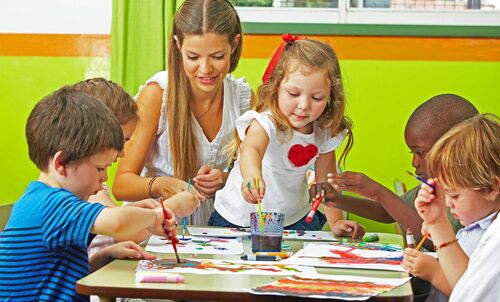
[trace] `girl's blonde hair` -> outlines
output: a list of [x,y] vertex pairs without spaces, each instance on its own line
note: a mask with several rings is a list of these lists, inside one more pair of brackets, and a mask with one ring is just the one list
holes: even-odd
[[[344,129],[348,130],[347,137],[347,144],[339,159],[339,162],[345,161],[346,156],[352,147],[353,143],[352,126],[352,121],[344,115],[345,111],[345,100],[343,91],[343,87],[338,59],[333,49],[327,44],[318,40],[306,39],[288,42],[283,51],[276,66],[270,75],[267,81],[258,88],[257,99],[253,108],[258,112],[270,111],[277,128],[282,131],[281,136],[284,141],[291,138],[293,128],[288,120],[279,109],[278,100],[278,94],[282,81],[286,78],[289,73],[301,68],[306,68],[313,71],[319,70],[324,71],[330,83],[330,92],[328,104],[323,112],[317,120],[318,126],[323,129],[329,129],[332,137],[336,135]],[[229,147],[233,160],[239,144],[238,139]]]
[[488,191],[497,187],[500,174],[500,127],[498,117],[492,114],[484,114],[482,115],[477,115],[462,122],[453,127],[436,142],[427,156],[427,168],[431,177],[438,177],[441,181],[452,189],[463,188],[482,190]]
[[[236,36],[242,33],[240,21],[236,11],[230,2],[226,0],[186,0],[179,9],[174,18],[173,29],[170,38],[168,62],[168,83],[166,112],[168,119],[169,140],[173,163],[174,177],[181,179],[186,179],[195,175],[199,166],[199,143],[194,133],[192,117],[189,102],[191,95],[190,81],[184,71],[182,54],[178,48],[174,35],[181,46],[186,35],[202,35],[206,33],[215,33],[226,37],[231,46]],[[229,72],[234,71],[240,58],[242,46],[242,39],[231,54]]]

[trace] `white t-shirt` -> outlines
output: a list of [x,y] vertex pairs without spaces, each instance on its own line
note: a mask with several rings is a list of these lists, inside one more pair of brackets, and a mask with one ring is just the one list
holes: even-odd
[[[461,229],[457,232],[456,237],[460,246],[467,256],[470,258],[473,253],[477,247],[482,237],[487,230],[495,219],[498,214],[494,213]],[[444,294],[434,287],[432,285],[431,290],[426,302],[445,302],[449,301],[448,296]]]
[[[306,178],[306,172],[314,163],[319,154],[333,151],[341,144],[345,137],[347,131],[341,131],[336,137],[331,137],[328,131],[321,129],[315,125],[313,133],[305,134],[294,131],[291,139],[283,143],[277,137],[278,133],[269,113],[259,113],[255,111],[248,111],[235,121],[240,140],[244,140],[247,128],[255,118],[264,129],[269,137],[269,142],[262,161],[262,173],[266,186],[266,192],[261,204],[263,212],[278,212],[285,213],[285,226],[290,225],[298,221],[306,215],[310,209]],[[257,205],[251,204],[245,201],[241,193],[242,176],[240,171],[239,160],[237,160],[229,175],[225,187],[217,192],[215,196],[215,208],[222,217],[233,224],[245,227],[250,225],[250,213],[257,211]],[[320,150],[316,155],[308,160],[307,164],[296,166],[290,161],[288,156],[290,148],[295,145],[306,146],[312,144]]]
[[[249,109],[251,94],[251,90],[249,85],[244,78],[236,79],[231,75],[228,74],[224,79],[223,88],[223,114],[221,127],[215,138],[211,141],[208,140],[203,132],[201,127],[193,115],[193,120],[195,124],[195,134],[198,138],[200,148],[199,151],[199,162],[201,163],[223,171],[227,164],[227,155],[224,148],[234,137],[235,122],[238,117]],[[139,88],[139,94],[145,86],[151,83],[158,83],[163,90],[163,100],[156,138],[150,153],[147,157],[141,175],[145,177],[158,176],[173,176],[174,173],[168,133],[168,124],[166,111],[167,91],[167,72],[163,71],[157,73]],[[187,218],[187,223],[194,225],[207,225],[208,219],[213,211],[213,199],[206,199],[194,213]]]
[[487,302],[500,301],[500,219],[497,217],[491,224],[482,237],[477,247],[470,258],[467,269],[464,274],[459,280],[455,286],[450,297],[450,301],[476,301]]

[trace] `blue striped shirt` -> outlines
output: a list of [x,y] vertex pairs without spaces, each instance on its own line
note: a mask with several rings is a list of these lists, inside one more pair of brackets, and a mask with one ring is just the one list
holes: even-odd
[[88,296],[78,295],[75,290],[75,285],[77,281],[90,273],[87,251],[89,241],[90,231],[98,215],[105,206],[98,204],[92,204],[80,199],[65,189],[50,187],[43,183],[36,181],[29,184],[23,196],[17,201],[12,210],[10,218],[4,230],[0,235],[0,300],[45,301],[89,301]]

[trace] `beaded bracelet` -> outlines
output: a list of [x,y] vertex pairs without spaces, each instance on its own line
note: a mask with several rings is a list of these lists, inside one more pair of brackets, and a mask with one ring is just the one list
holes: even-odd
[[152,190],[152,187],[153,183],[157,177],[158,176],[154,176],[149,180],[148,187],[148,193],[151,198],[155,199],[157,197],[154,197],[151,190]]
[[438,245],[436,245],[434,246],[434,250],[437,251],[440,249],[441,249],[458,241],[459,240],[455,238],[455,239],[442,243]]

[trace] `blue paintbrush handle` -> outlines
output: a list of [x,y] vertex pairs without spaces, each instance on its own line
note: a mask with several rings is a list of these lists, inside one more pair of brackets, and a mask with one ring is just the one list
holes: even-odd
[[417,180],[418,180],[432,188],[434,188],[434,185],[429,184],[429,183],[420,177],[419,176],[415,176]]

